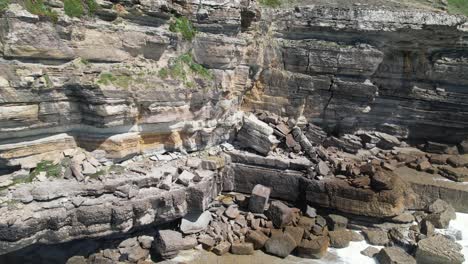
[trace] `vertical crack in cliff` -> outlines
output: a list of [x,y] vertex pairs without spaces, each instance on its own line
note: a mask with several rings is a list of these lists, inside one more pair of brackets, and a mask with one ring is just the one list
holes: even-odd
[[325,120],[326,118],[326,112],[330,103],[333,98],[334,94],[333,88],[334,82],[334,77],[332,77],[331,80],[330,85],[328,91],[330,92],[330,96],[327,101],[323,109],[322,114],[322,120]]

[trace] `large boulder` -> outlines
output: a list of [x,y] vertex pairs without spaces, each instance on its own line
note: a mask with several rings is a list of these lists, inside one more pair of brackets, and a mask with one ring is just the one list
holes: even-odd
[[184,217],[181,222],[180,229],[184,234],[191,234],[199,232],[205,230],[212,219],[211,213],[208,211],[204,211],[206,212],[200,213],[202,214],[196,213],[189,214]]
[[330,243],[331,247],[338,248],[343,248],[348,247],[353,237],[352,233],[348,230],[341,229],[341,230],[334,231],[330,231],[328,235],[329,235],[330,239]]
[[351,214],[381,218],[392,217],[399,215],[404,212],[406,203],[413,200],[415,196],[410,187],[397,175],[393,174],[394,181],[392,190],[385,190],[377,191],[370,189],[358,188],[354,187],[347,182],[337,178],[327,178],[319,181],[303,179],[302,187],[306,189],[306,199],[308,203],[312,203],[325,208],[330,208],[342,212]]
[[424,264],[460,264],[464,262],[464,256],[460,252],[462,246],[457,243],[450,240],[441,235],[435,235],[435,236],[428,238],[420,240],[416,252],[416,257],[417,263]]
[[455,209],[444,201],[439,199],[435,201],[435,202],[428,206],[427,211],[431,213],[424,219],[430,222],[437,228],[447,228],[449,225],[450,221],[456,219],[456,214]]
[[287,225],[293,220],[294,216],[294,211],[289,207],[283,203],[279,201],[273,201],[270,205],[269,209],[267,212],[268,217],[272,220],[273,224],[278,228],[282,228]]
[[297,246],[296,251],[297,256],[304,258],[319,259],[324,257],[327,253],[328,248],[330,243],[329,242],[329,238],[325,236],[320,236],[310,240],[303,239],[299,245]]
[[348,219],[345,217],[339,215],[331,214],[329,216],[328,214],[327,220],[328,226],[330,230],[335,231],[343,229],[346,229],[348,223]]
[[363,230],[363,233],[367,241],[370,245],[383,246],[388,245],[390,242],[387,232],[382,230],[376,230],[378,229],[374,230]]
[[398,247],[388,247],[381,249],[381,250],[376,256],[376,257],[380,264],[416,264],[416,260],[402,249]]
[[265,247],[266,252],[276,256],[284,258],[288,256],[296,247],[297,245],[294,239],[289,234],[280,232],[276,234],[275,234],[266,242]]
[[264,234],[263,232],[256,230],[255,231],[251,230],[247,233],[245,240],[253,244],[255,250],[257,250],[263,248],[266,242],[268,241],[269,237]]
[[266,155],[272,150],[276,147],[279,142],[273,134],[275,130],[267,124],[258,119],[255,115],[251,114],[246,114],[243,119],[244,123],[242,127],[237,136],[237,140],[242,146],[250,148],[256,151],[261,154]]
[[169,259],[175,257],[179,252],[181,250],[189,249],[197,245],[197,239],[183,238],[181,233],[176,231],[170,230],[159,230],[153,242],[152,249],[156,256],[160,256],[164,259]]

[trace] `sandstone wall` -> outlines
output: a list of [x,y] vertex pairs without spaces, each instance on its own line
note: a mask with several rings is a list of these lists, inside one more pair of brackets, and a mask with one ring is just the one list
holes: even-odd
[[[79,19],[66,16],[61,8],[54,8],[60,14],[56,23],[29,13],[15,3],[1,17],[0,110],[0,168],[33,167],[38,160],[52,157],[57,150],[80,146],[107,158],[119,160],[140,153],[178,149],[193,151],[230,139],[241,119],[238,110],[263,109],[328,127],[330,132],[344,132],[361,128],[378,129],[411,138],[458,142],[468,135],[468,74],[467,46],[468,32],[466,17],[420,11],[408,11],[362,7],[341,8],[322,6],[285,7],[274,10],[265,9],[250,1],[141,1],[137,5],[124,0],[116,6],[116,2],[101,1],[99,10],[95,15]],[[172,63],[173,59],[189,53],[193,60],[211,71],[213,78],[208,79],[192,76],[185,80],[161,77],[159,71]],[[169,30],[172,13],[188,17],[199,31],[192,41],[184,40],[180,35]]]

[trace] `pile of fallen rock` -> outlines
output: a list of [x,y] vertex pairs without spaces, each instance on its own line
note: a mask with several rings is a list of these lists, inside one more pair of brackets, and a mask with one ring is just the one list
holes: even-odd
[[[163,258],[172,258],[181,250],[193,247],[198,243],[204,249],[219,255],[229,253],[239,255],[251,255],[256,250],[262,250],[267,253],[279,257],[284,258],[291,254],[304,258],[320,259],[327,255],[328,247],[339,248],[348,247],[351,242],[365,240],[371,245],[360,253],[377,260],[381,263],[462,263],[465,257],[460,253],[461,247],[456,241],[462,239],[460,231],[440,233],[436,230],[447,228],[450,221],[456,218],[454,209],[444,201],[438,200],[429,206],[425,211],[407,212],[392,219],[387,223],[365,226],[355,224],[344,216],[336,214],[319,215],[315,209],[309,206],[302,210],[289,206],[279,200],[269,201],[270,189],[261,185],[256,185],[249,197],[239,193],[219,196],[217,200],[211,204],[208,210],[200,214],[188,216],[183,219],[179,228],[180,232],[169,230],[161,231],[156,239],[160,241],[156,253]],[[351,226],[356,230],[348,230]]]

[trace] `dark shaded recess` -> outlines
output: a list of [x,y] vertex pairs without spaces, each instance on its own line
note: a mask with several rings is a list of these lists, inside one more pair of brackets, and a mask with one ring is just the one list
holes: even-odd
[[141,227],[126,234],[122,234],[112,235],[97,239],[81,239],[59,244],[45,245],[47,244],[35,244],[4,255],[0,255],[0,263],[11,264],[65,264],[70,257],[77,256],[82,256],[87,257],[104,249],[116,249],[121,242],[126,239],[143,235],[150,236],[154,236],[159,229],[175,229],[180,223],[180,219],[172,222],[164,224],[160,224],[156,227],[152,226]]

